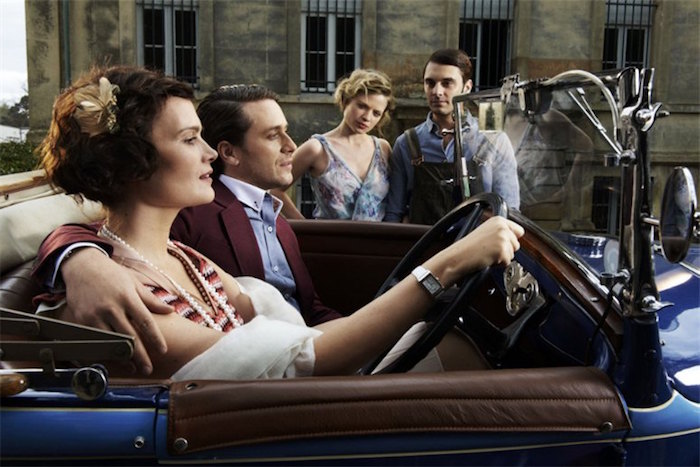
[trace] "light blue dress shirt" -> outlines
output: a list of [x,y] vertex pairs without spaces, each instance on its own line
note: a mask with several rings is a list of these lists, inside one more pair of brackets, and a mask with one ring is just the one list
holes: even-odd
[[282,201],[260,188],[225,175],[221,175],[220,180],[236,197],[242,204],[252,226],[261,255],[264,269],[265,281],[272,285],[280,291],[287,302],[300,311],[300,306],[295,298],[296,292],[296,284],[290,267],[283,249],[276,233],[276,220],[282,207]]

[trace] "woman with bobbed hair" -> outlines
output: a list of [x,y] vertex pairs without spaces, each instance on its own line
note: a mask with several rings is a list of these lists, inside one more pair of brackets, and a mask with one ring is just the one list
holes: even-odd
[[[57,97],[49,132],[40,148],[42,162],[52,182],[69,192],[105,204],[106,217],[98,232],[114,248],[112,257],[157,297],[174,308],[175,313],[152,315],[166,341],[167,353],[150,355],[155,378],[190,379],[200,378],[243,379],[353,373],[395,341],[427,312],[433,298],[413,276],[407,277],[382,296],[351,315],[310,328],[274,287],[254,278],[233,278],[193,249],[169,239],[170,227],[178,212],[186,207],[213,201],[211,164],[218,155],[201,137],[202,128],[192,101],[190,86],[142,68],[114,67],[93,70]],[[512,260],[522,228],[503,218],[494,218],[422,264],[448,287],[469,271]],[[125,369],[110,368],[118,375]],[[99,294],[99,289],[84,292]]]
[[[386,140],[367,134],[374,129],[382,136],[382,129],[390,119],[390,113],[395,108],[391,82],[387,75],[380,71],[369,69],[357,69],[339,82],[334,95],[336,103],[343,115],[341,124],[324,134],[315,134],[295,151],[293,158],[293,177],[295,182],[306,173],[310,173],[310,181],[316,204],[313,214],[314,218],[383,221],[385,209],[385,200],[389,187],[389,161],[391,146]],[[289,197],[281,190],[274,190],[275,194],[283,200],[285,205],[282,212],[288,218],[304,218]]]
[[[52,181],[70,194],[78,194],[92,200],[101,201],[106,207],[116,207],[122,200],[128,184],[136,180],[146,180],[154,173],[159,162],[157,150],[149,139],[153,121],[168,97],[179,97],[189,100],[194,99],[191,86],[171,78],[158,78],[148,73],[131,73],[129,67],[113,67],[103,72],[97,69],[78,79],[56,99],[53,109],[53,118],[48,133],[39,150],[44,168]],[[117,94],[124,104],[117,110]],[[101,73],[100,80],[96,83],[93,75]]]

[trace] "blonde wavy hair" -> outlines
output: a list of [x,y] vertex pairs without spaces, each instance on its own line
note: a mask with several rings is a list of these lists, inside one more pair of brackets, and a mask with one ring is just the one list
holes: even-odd
[[382,134],[382,128],[390,121],[390,113],[395,109],[395,100],[393,94],[391,80],[386,74],[380,71],[372,69],[356,69],[347,77],[340,80],[336,88],[334,96],[335,102],[342,112],[350,101],[355,97],[361,94],[367,96],[373,94],[379,94],[384,95],[387,99],[387,106],[382,116],[376,126],[379,133]]

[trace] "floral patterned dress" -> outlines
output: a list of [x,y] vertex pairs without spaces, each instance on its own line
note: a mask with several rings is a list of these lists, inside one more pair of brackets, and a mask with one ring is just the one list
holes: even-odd
[[382,221],[385,213],[386,199],[389,188],[389,172],[388,161],[382,157],[379,139],[372,136],[375,148],[369,168],[364,180],[359,178],[355,172],[347,165],[343,159],[333,148],[325,136],[318,134],[311,136],[320,142],[329,158],[329,164],[326,170],[318,177],[311,177],[311,186],[315,197],[316,207],[313,214],[315,218],[328,219],[346,219],[370,221]]

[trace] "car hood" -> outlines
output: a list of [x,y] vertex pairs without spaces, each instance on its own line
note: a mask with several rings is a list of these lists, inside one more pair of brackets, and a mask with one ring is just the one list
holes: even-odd
[[[700,245],[692,245],[685,260],[678,264],[669,263],[662,254],[660,246],[655,245],[654,250],[656,281],[661,301],[669,304],[658,313],[659,329],[664,365],[674,387],[687,398],[700,403],[700,339],[698,335],[700,331],[700,251]],[[617,241],[602,236],[559,233],[554,235],[566,244],[596,271],[600,273],[606,269],[606,263],[616,262],[617,254]]]

